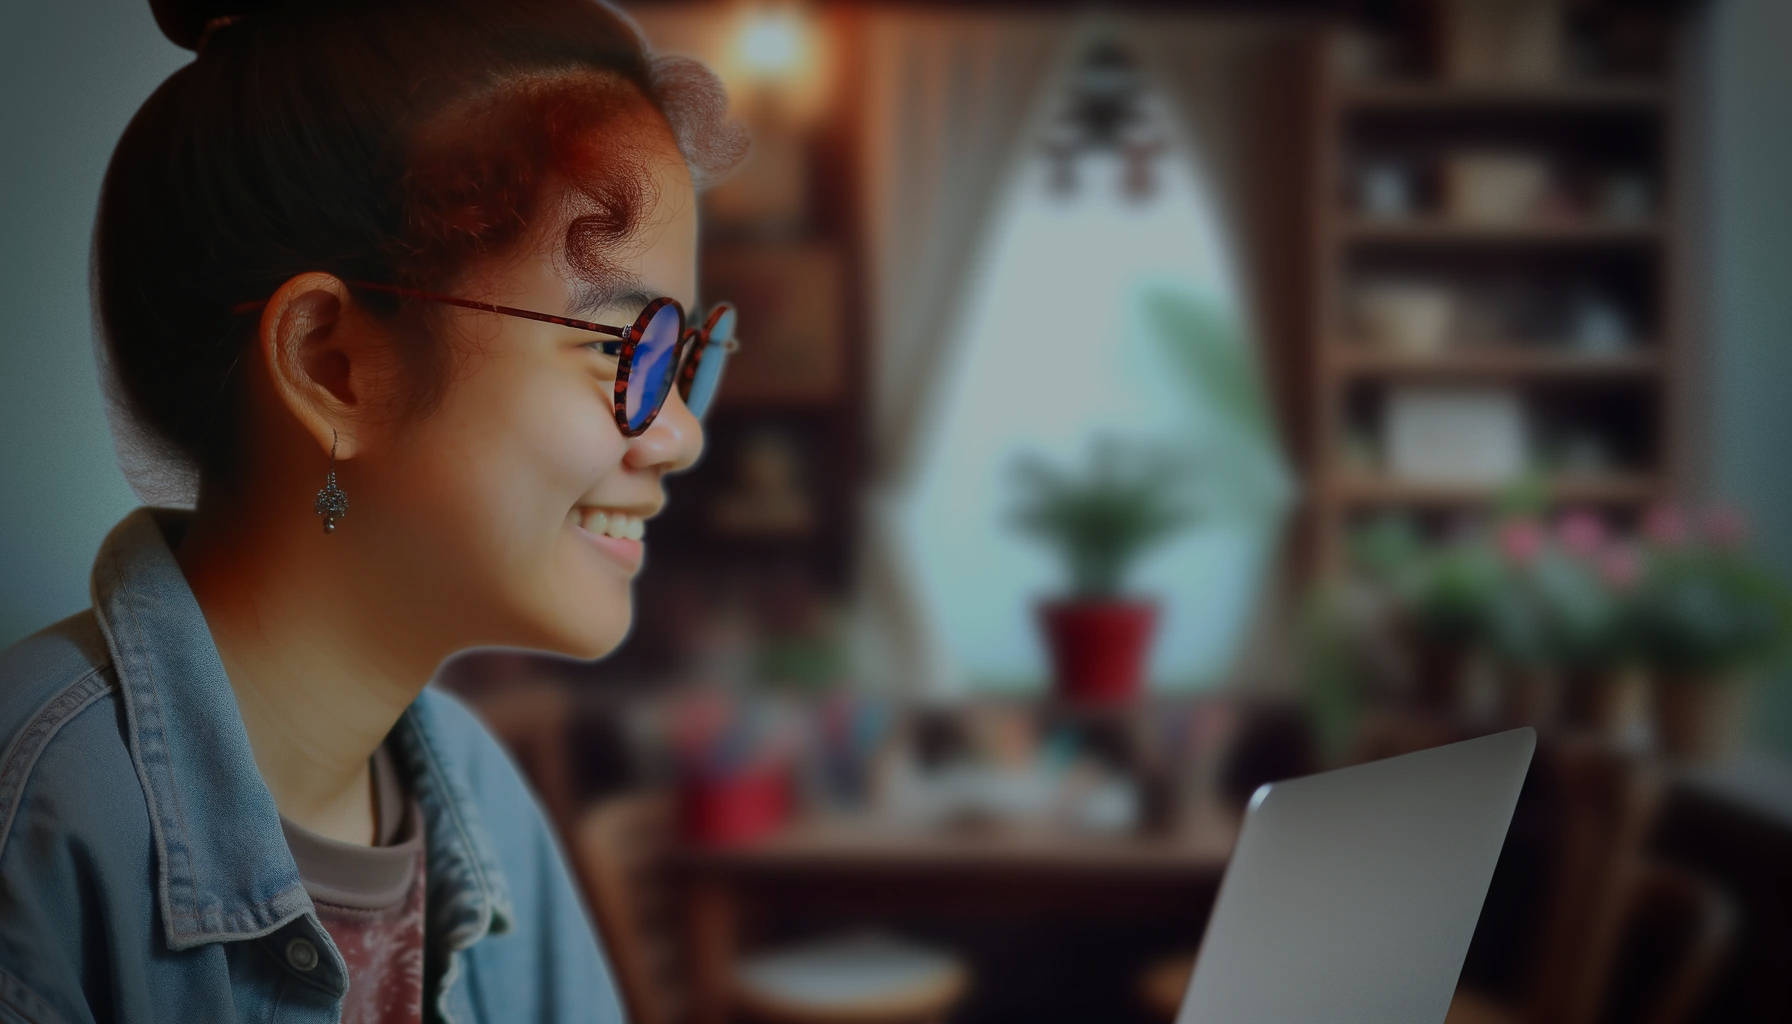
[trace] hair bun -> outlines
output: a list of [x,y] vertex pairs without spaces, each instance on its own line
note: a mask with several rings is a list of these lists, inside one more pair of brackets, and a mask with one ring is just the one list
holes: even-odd
[[150,6],[159,28],[170,41],[185,49],[196,50],[209,23],[217,18],[252,14],[255,10],[269,6],[265,1],[249,0],[150,0]]

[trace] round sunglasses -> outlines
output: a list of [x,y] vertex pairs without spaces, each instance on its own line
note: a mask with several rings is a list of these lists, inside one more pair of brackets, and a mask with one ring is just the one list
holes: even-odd
[[[615,422],[625,437],[637,437],[650,428],[674,386],[693,415],[702,420],[713,400],[726,362],[739,345],[734,336],[736,312],[730,304],[718,303],[700,327],[686,328],[684,307],[672,297],[651,299],[627,328],[375,282],[347,281],[349,287],[520,318],[606,335],[618,340],[595,343],[601,352],[618,358],[613,397]],[[239,314],[258,310],[267,304],[264,300],[239,304],[232,311]]]

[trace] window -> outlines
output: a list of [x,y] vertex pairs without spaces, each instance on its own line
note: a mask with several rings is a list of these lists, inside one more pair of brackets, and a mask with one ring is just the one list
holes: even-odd
[[1096,153],[1084,158],[1081,189],[1068,196],[1053,191],[1053,168],[1044,158],[1026,167],[995,220],[980,283],[972,287],[951,366],[944,366],[918,480],[901,508],[899,526],[922,611],[950,665],[946,689],[991,690],[1038,688],[1049,674],[1031,607],[1065,585],[1054,553],[1013,532],[1005,522],[1012,496],[1011,463],[1025,449],[1082,465],[1097,435],[1172,440],[1193,452],[1212,513],[1205,521],[1149,555],[1132,578],[1131,591],[1159,598],[1162,610],[1149,674],[1153,689],[1191,689],[1223,680],[1255,610],[1258,590],[1290,496],[1289,476],[1260,422],[1254,438],[1240,438],[1237,419],[1223,406],[1263,402],[1246,336],[1234,326],[1224,344],[1245,372],[1232,381],[1192,380],[1155,328],[1147,303],[1167,297],[1216,326],[1239,325],[1241,318],[1222,239],[1191,162],[1173,149],[1156,166],[1160,186],[1148,200],[1127,198],[1118,185],[1126,169],[1117,155]]

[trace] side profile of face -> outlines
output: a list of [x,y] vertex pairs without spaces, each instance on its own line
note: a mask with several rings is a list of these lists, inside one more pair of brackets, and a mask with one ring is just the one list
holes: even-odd
[[[633,439],[623,436],[612,415],[617,359],[598,348],[605,338],[586,331],[456,307],[442,307],[457,361],[441,405],[425,417],[387,429],[371,429],[343,473],[352,476],[351,511],[337,535],[357,534],[356,549],[367,552],[383,600],[408,602],[413,629],[430,633],[437,646],[515,646],[589,659],[605,655],[622,640],[631,623],[631,582],[643,563],[645,545],[637,528],[662,508],[662,478],[697,461],[703,443],[701,427],[674,391],[649,429]],[[612,281],[600,289],[573,272],[561,247],[573,209],[532,228],[530,243],[464,270],[453,291],[459,297],[627,327],[651,298],[670,296],[692,311],[696,288],[697,215],[692,182],[669,132],[656,125],[665,137],[649,149],[648,184],[634,234],[614,249]]]

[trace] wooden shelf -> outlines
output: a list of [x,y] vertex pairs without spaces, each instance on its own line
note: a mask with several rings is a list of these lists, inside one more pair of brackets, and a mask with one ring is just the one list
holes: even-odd
[[[1357,474],[1338,477],[1330,481],[1327,491],[1340,504],[1356,506],[1469,506],[1486,504],[1506,489],[1506,485],[1466,485],[1419,483],[1384,477]],[[1594,476],[1561,476],[1545,484],[1549,501],[1606,505],[1645,503],[1659,497],[1659,491],[1655,479],[1642,474],[1613,474]]]
[[[1686,358],[1680,233],[1670,212],[1682,207],[1677,167],[1685,165],[1685,122],[1674,115],[1686,80],[1668,60],[1657,72],[1530,85],[1453,82],[1415,72],[1400,78],[1347,78],[1337,75],[1338,34],[1315,39],[1304,78],[1311,115],[1311,167],[1303,182],[1302,214],[1308,222],[1300,317],[1299,452],[1312,473],[1298,524],[1299,559],[1316,574],[1343,571],[1353,517],[1379,509],[1451,516],[1493,509],[1510,488],[1417,483],[1393,478],[1363,456],[1361,437],[1377,416],[1378,394],[1405,385],[1492,386],[1516,395],[1529,425],[1571,437],[1592,437],[1626,472],[1558,474],[1541,489],[1551,504],[1583,504],[1623,516],[1667,495],[1683,483],[1688,451],[1681,366]],[[1367,343],[1348,326],[1358,287],[1378,277],[1394,275],[1424,277],[1484,303],[1484,331],[1525,335],[1570,314],[1577,290],[1593,291],[1619,309],[1628,329],[1646,336],[1619,354],[1597,356],[1576,352],[1566,338],[1487,337],[1431,356],[1411,355]],[[1472,223],[1457,219],[1437,163],[1454,153],[1482,150],[1533,153],[1574,206],[1559,200],[1520,223]],[[1341,186],[1375,160],[1407,165],[1414,207],[1405,218],[1375,218],[1341,198]],[[1652,205],[1635,221],[1600,218],[1604,185],[1622,173],[1647,182]],[[1371,29],[1403,52],[1431,53],[1434,26],[1417,9]]]
[[1634,381],[1659,374],[1663,364],[1652,351],[1602,356],[1536,348],[1492,347],[1453,351],[1431,356],[1416,356],[1380,350],[1358,342],[1340,340],[1332,342],[1331,359],[1340,373],[1351,378],[1434,378],[1608,380]]
[[1338,232],[1346,241],[1377,244],[1468,246],[1472,245],[1567,246],[1652,245],[1663,240],[1664,234],[1659,225],[1652,223],[1630,225],[1593,222],[1544,223],[1505,225],[1463,223],[1437,218],[1400,221],[1382,221],[1345,217]]
[[1339,102],[1348,111],[1406,111],[1447,112],[1462,109],[1513,109],[1528,113],[1563,112],[1658,112],[1667,109],[1668,92],[1662,84],[1649,81],[1580,81],[1531,86],[1513,85],[1487,85],[1415,80],[1353,83],[1340,91]]

